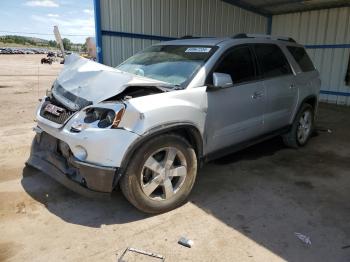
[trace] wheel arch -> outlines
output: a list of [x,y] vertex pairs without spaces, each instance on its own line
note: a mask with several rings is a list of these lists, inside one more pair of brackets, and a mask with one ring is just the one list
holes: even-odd
[[317,96],[313,95],[308,95],[310,96],[305,97],[301,103],[299,108],[304,104],[306,103],[312,106],[313,109],[316,110],[318,102]]
[[160,135],[165,134],[177,134],[185,138],[194,149],[196,153],[197,159],[201,159],[203,154],[203,141],[201,133],[197,127],[190,123],[173,123],[171,124],[158,126],[148,131],[143,135],[131,144],[124,156],[120,167],[118,171],[118,177],[117,182],[122,175],[123,175],[129,164],[132,157],[138,148],[143,144],[153,138]]
[[314,117],[315,117],[317,110],[318,103],[318,99],[316,95],[308,95],[302,100],[294,114],[294,115],[291,122],[293,123],[295,120],[295,118],[303,105],[306,104],[310,104],[312,107],[314,111]]

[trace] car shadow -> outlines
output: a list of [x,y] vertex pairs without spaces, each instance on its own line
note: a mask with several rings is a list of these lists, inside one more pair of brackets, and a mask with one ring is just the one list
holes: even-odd
[[[23,170],[21,183],[24,189],[32,198],[41,203],[52,213],[58,216],[67,222],[92,227],[100,227],[101,225],[118,224],[126,223],[143,219],[152,216],[143,213],[134,208],[123,196],[119,188],[113,192],[110,199],[92,199],[81,196],[69,190],[48,176],[36,169],[26,165]],[[278,139],[273,139],[271,145],[269,142],[265,142],[234,154],[219,159],[212,162],[220,165],[224,165],[245,159],[257,159],[266,155],[270,155],[275,153],[283,147],[282,142]],[[199,188],[198,191],[207,191],[203,188]]]
[[[350,212],[348,201],[350,197],[350,190],[340,190],[345,188],[341,183],[350,184],[350,178],[339,180],[342,174],[350,171],[350,164],[346,156],[342,156],[330,151],[318,151],[319,145],[328,137],[321,134],[309,143],[307,147],[297,150],[289,149],[284,146],[280,138],[272,139],[206,164],[199,172],[196,183],[190,196],[189,201],[220,221],[281,258],[290,261],[341,261],[347,253],[333,251],[339,250],[350,241],[350,229],[347,222]],[[79,196],[60,185],[55,181],[42,173],[31,168],[24,168],[22,183],[24,189],[32,197],[46,206],[49,211],[69,223],[92,227],[100,227],[105,224],[121,224],[144,219],[151,216],[140,212],[125,200],[120,191],[114,192],[110,200],[94,200]],[[311,237],[312,245],[312,250],[295,237],[295,232],[299,232]],[[335,190],[335,184],[339,185],[339,190]]]
[[92,227],[101,227],[102,225],[121,224],[144,219],[151,216],[139,211],[129,204],[127,200],[124,198],[119,189],[112,193],[111,198],[101,199],[93,199],[82,196],[66,188],[50,177],[30,166],[26,166],[23,170],[23,175],[21,183],[25,191],[34,199],[42,204],[52,213],[69,223]]
[[[348,202],[350,195],[349,157],[338,153],[335,148],[331,150],[320,149],[320,145],[329,143],[333,137],[326,133],[320,132],[311,139],[306,147],[297,150],[286,148],[280,138],[273,139],[219,159],[207,164],[200,170],[198,179],[191,195],[191,201],[206,212],[261,246],[272,252],[283,260],[290,261],[346,261],[349,257],[349,253],[341,249],[350,241],[350,229],[348,219],[350,212],[350,206]],[[301,233],[311,238],[312,246],[308,246],[296,237],[295,232]]]
[[283,149],[285,149],[285,145],[284,145],[281,137],[276,137],[271,139],[249,147],[238,152],[233,153],[215,160],[211,162],[219,165],[225,165],[239,161],[244,159],[247,160],[253,160],[258,159],[265,156],[270,156],[275,154],[279,151]]

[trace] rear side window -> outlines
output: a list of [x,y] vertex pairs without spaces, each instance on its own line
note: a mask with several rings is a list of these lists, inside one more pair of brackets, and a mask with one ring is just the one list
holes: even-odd
[[234,84],[251,81],[255,79],[255,68],[251,53],[249,47],[237,47],[227,54],[224,58],[219,64],[215,71],[219,73],[225,73],[231,75],[232,80]]
[[260,70],[263,75],[263,77],[268,78],[281,76],[291,74],[292,72],[288,61],[282,51],[277,45],[271,44],[255,44],[254,47],[258,62],[260,66]]
[[315,69],[312,62],[304,48],[300,47],[288,46],[287,48],[294,58],[303,72],[306,72],[315,70]]

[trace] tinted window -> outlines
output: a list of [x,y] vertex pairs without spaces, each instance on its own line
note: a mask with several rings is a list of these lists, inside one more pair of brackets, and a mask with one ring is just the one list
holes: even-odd
[[271,44],[258,44],[254,46],[256,55],[260,66],[260,70],[264,77],[268,78],[272,77],[276,77],[286,75],[292,73],[290,66],[285,56],[279,47],[275,45]]
[[349,57],[347,71],[345,78],[345,82],[347,86],[350,86],[350,55]]
[[296,61],[303,72],[312,71],[315,69],[311,60],[306,52],[304,48],[300,47],[296,47],[288,46],[287,48],[290,52]]
[[231,75],[233,83],[239,83],[249,81],[255,79],[255,69],[250,50],[248,47],[240,47],[236,48],[226,55],[224,59],[220,63],[214,72],[225,73]]

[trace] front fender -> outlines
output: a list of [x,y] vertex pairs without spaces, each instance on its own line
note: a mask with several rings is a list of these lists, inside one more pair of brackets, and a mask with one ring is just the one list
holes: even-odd
[[203,156],[203,140],[201,135],[199,131],[196,127],[189,123],[171,123],[173,124],[164,125],[156,127],[148,131],[141,136],[138,137],[128,148],[124,155],[118,170],[118,179],[124,174],[134,153],[135,153],[138,148],[148,141],[162,134],[169,133],[177,133],[181,132],[181,134],[187,134],[190,141],[196,152],[198,160],[201,160]]
[[126,111],[119,126],[131,131],[139,135],[143,135],[155,128],[179,123],[187,123],[198,129],[203,136],[206,116],[206,111],[207,107],[205,87],[188,90],[181,90],[157,94],[131,99],[126,102]]

